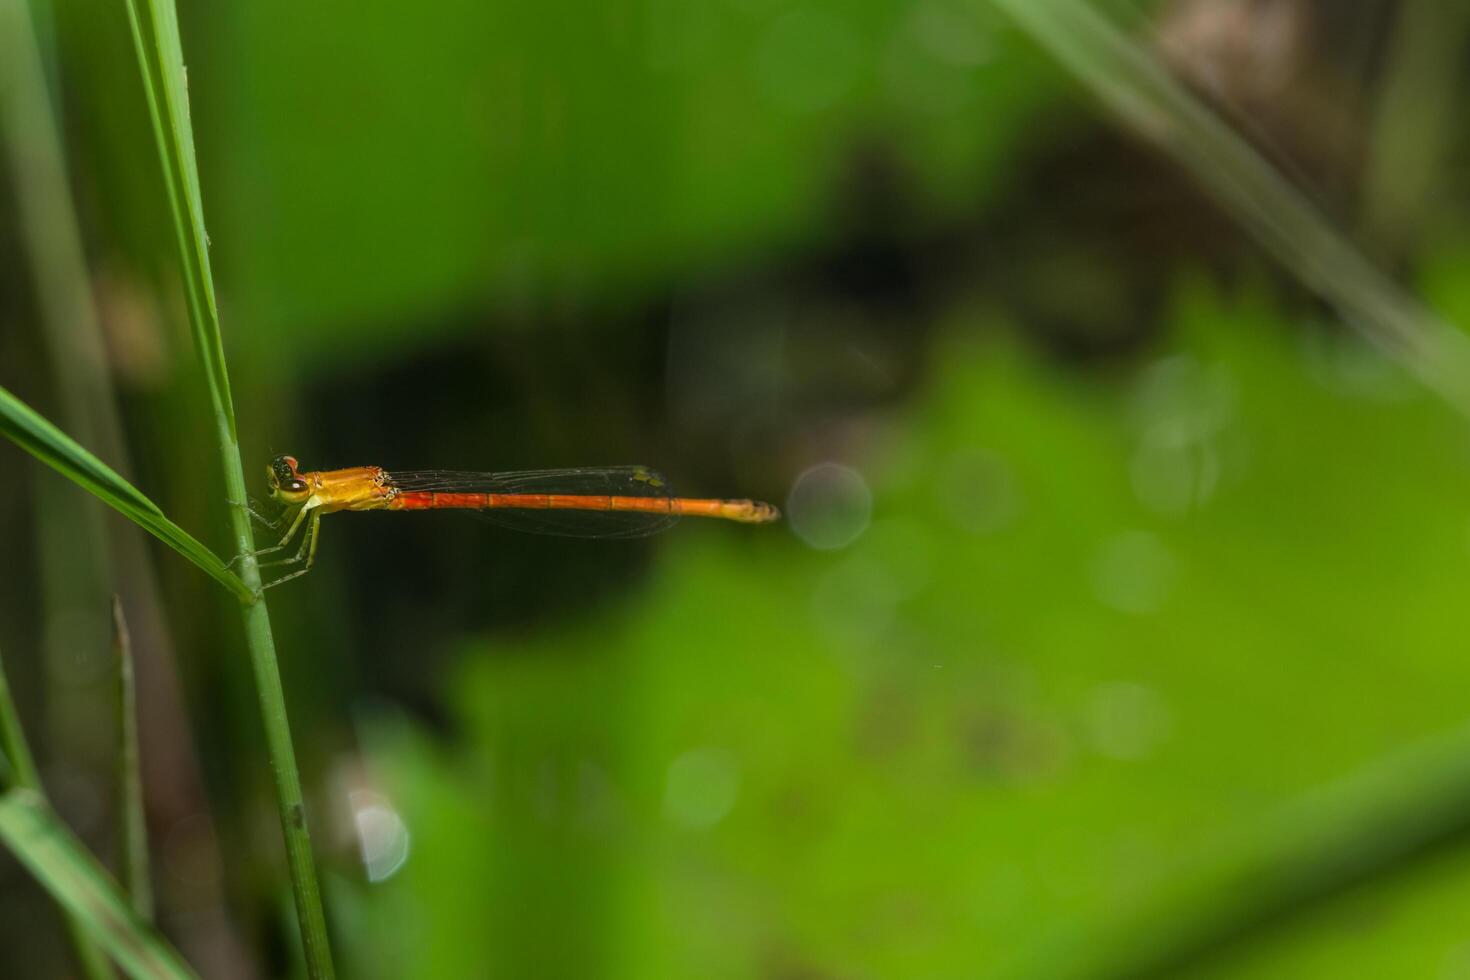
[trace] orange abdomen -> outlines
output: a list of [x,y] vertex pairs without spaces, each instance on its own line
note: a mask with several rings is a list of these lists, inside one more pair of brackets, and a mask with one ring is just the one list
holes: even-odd
[[431,491],[398,492],[386,506],[392,510],[459,509],[483,510],[487,509],[568,510],[657,513],[720,518],[750,523],[766,523],[779,517],[776,509],[767,504],[746,500],[734,500],[594,495],[467,493]]

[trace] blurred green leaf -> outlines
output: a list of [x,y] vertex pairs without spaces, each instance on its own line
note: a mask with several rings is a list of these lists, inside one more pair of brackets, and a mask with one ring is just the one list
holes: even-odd
[[427,332],[486,334],[577,296],[600,303],[638,302],[726,262],[774,262],[840,233],[863,173],[891,170],[905,225],[949,220],[997,197],[998,181],[1036,107],[1054,96],[1061,78],[999,16],[959,0],[850,0],[799,5],[586,0],[571,11],[447,0],[432,17],[403,18],[394,10],[330,0],[305,12],[285,0],[262,0],[215,19],[211,7],[188,21],[213,41],[210,63],[199,66],[197,109],[229,114],[201,153],[221,263],[228,263],[231,307],[252,325],[231,339],[231,357],[245,356],[248,369],[310,371],[425,343]]
[[[683,528],[665,542],[656,571],[623,605],[525,635],[466,640],[463,666],[445,679],[464,747],[445,750],[430,733],[383,726],[372,767],[414,838],[402,871],[364,893],[373,948],[356,951],[394,977],[457,976],[491,960],[511,975],[535,972],[551,932],[570,927],[583,942],[556,950],[556,968],[578,975],[685,976],[718,962],[720,975],[1059,976],[1063,967],[1100,966],[1098,935],[1166,956],[1174,944],[1235,930],[1243,907],[1271,908],[1271,921],[1238,932],[1232,951],[1287,934],[1333,965],[1293,976],[1358,976],[1354,960],[1370,952],[1385,965],[1371,976],[1430,976],[1463,931],[1452,914],[1391,923],[1404,940],[1388,949],[1363,922],[1386,918],[1381,897],[1342,911],[1344,881],[1361,872],[1374,896],[1467,815],[1456,752],[1401,755],[1401,748],[1463,725],[1463,665],[1466,485],[1461,419],[1355,336],[1294,334],[1273,301],[1250,292],[1228,299],[1190,282],[1168,316],[1183,336],[1136,373],[1087,386],[976,330],[938,347],[934,385],[904,414],[879,460],[847,459],[873,489],[873,523],[843,550],[813,551],[791,536]],[[1437,893],[1446,909],[1464,907],[1470,879],[1450,869]],[[432,936],[433,961],[415,961],[410,937]],[[1125,927],[1161,907],[1178,918]]]
[[252,593],[211,550],[166,517],[158,506],[109,467],[4,388],[0,388],[0,433],[148,531],[203,570],[240,598],[250,600]]
[[40,795],[31,790],[15,789],[0,796],[0,838],[61,906],[65,907],[130,976],[137,978],[188,978],[197,976],[163,937],[136,914],[105,870],[58,819]]

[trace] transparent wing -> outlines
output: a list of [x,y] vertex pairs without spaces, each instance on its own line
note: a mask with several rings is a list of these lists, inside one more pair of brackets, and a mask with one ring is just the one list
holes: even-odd
[[[643,466],[624,466],[482,473],[436,470],[393,472],[388,477],[402,492],[490,493],[512,495],[553,495],[650,498],[658,508],[674,498],[665,479],[658,473]],[[637,538],[657,533],[677,523],[678,515],[669,511],[625,511],[562,509],[527,506],[468,511],[472,515],[496,525],[526,532],[585,538]]]

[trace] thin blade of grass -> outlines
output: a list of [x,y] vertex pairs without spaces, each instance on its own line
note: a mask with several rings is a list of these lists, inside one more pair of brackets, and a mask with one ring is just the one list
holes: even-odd
[[138,738],[134,668],[130,636],[124,616],[121,600],[114,595],[112,608],[114,635],[113,644],[118,670],[117,698],[118,744],[117,802],[118,850],[122,871],[122,884],[136,914],[147,922],[153,919],[153,898],[149,867],[149,851],[143,799]]
[[242,600],[249,601],[255,593],[208,548],[166,517],[157,505],[113,470],[4,388],[0,386],[0,433],[37,458],[96,496],[201,568]]
[[1470,416],[1470,339],[1428,310],[1358,249],[1329,219],[1210,108],[1172,77],[1151,53],[1085,0],[991,0],[1128,126],[1166,151],[1286,268],[1337,310],[1344,320],[1401,363],[1460,412]]
[[5,785],[40,790],[39,775],[29,748],[19,716],[8,686],[8,682],[2,663],[0,663],[0,750],[3,754],[7,768],[5,775]]
[[231,441],[238,440],[215,298],[187,95],[187,82],[174,4],[155,0],[126,0],[143,82],[184,275],[182,280],[195,342],[205,370],[213,408],[226,424]]
[[233,504],[229,514],[240,563],[240,578],[253,597],[243,603],[245,634],[256,682],[306,966],[313,980],[335,976],[306,815],[267,606],[260,593],[261,582],[246,503],[247,496],[213,285],[187,94],[187,79],[173,0],[125,0],[174,227],[191,326],[210,396],[226,491]]
[[37,792],[19,787],[0,795],[0,839],[63,908],[67,909],[130,977],[152,980],[196,977],[182,958],[154,928],[137,916],[103,868],[60,821]]
[[[4,781],[6,786],[40,794],[42,790],[38,772],[25,737],[16,706],[11,695],[2,661],[0,664],[0,751],[3,751],[5,764]],[[102,951],[91,939],[84,925],[68,911],[65,915],[67,929],[74,953],[84,976],[92,980],[110,980],[114,975]]]

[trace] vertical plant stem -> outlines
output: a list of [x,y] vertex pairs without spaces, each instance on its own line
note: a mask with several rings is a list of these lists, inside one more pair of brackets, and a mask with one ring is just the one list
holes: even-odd
[[[43,794],[38,772],[28,746],[3,667],[0,661],[0,747],[10,770],[6,775],[9,788],[20,788]],[[82,926],[70,912],[64,912],[64,918],[73,949],[83,973],[90,980],[111,980],[115,976],[102,950],[91,940]]]
[[184,62],[173,0],[125,0],[159,157],[178,250],[189,317],[210,400],[229,507],[233,544],[240,557],[240,576],[253,598],[242,601],[245,636],[255,678],[306,964],[312,980],[334,977],[334,973],[298,772],[267,606],[260,593],[261,581],[246,504],[247,498],[212,278],[189,111]]
[[117,661],[118,781],[117,788],[118,852],[121,868],[120,881],[139,917],[150,922],[153,917],[153,898],[149,869],[149,852],[144,807],[138,738],[134,665],[129,632],[124,617],[120,598],[113,596],[113,646]]
[[[265,603],[261,601],[244,606],[246,638],[250,651],[276,789],[283,835],[291,877],[304,954],[310,975],[315,980],[332,977],[334,973],[319,886],[315,870],[304,804],[275,651],[270,619]],[[248,586],[259,588],[259,570],[252,558],[241,572]]]

